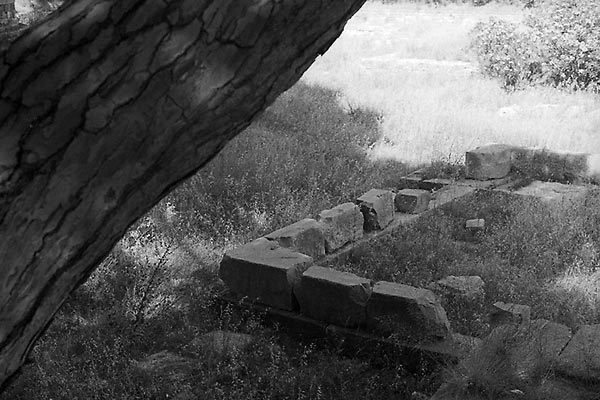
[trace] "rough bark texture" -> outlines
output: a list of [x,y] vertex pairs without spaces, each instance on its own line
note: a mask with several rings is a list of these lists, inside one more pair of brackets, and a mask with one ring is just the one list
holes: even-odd
[[318,54],[322,54],[340,34],[345,23],[365,0],[78,0],[69,2],[41,24],[28,30],[0,58],[0,304],[0,385],[20,367],[29,349],[65,299],[94,269],[131,224],[177,184],[209,161],[231,138],[245,128],[255,116],[301,76]]

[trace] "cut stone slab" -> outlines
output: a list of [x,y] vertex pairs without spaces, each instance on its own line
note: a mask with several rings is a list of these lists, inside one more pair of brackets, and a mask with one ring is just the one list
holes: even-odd
[[220,264],[219,275],[231,291],[248,297],[253,300],[263,304],[287,310],[293,310],[297,308],[293,290],[300,282],[302,273],[314,263],[312,257],[282,247],[276,242],[264,238],[260,238],[241,247],[226,252]]
[[364,230],[367,231],[379,230],[383,229],[393,221],[394,217],[394,193],[390,191],[378,189],[371,189],[366,193],[359,197],[356,202],[359,206],[364,218]]
[[268,239],[277,241],[281,247],[289,248],[298,252],[317,259],[325,255],[325,239],[321,224],[313,219],[307,218],[275,231],[265,236]]
[[575,204],[584,200],[588,190],[585,186],[563,184],[555,182],[548,182],[534,181],[529,185],[512,192],[514,194],[535,197],[545,202],[566,205]]
[[350,273],[335,270],[318,266],[312,266],[303,273],[301,283],[297,291],[297,296],[301,312],[306,316],[344,327],[357,327],[365,324],[366,318],[366,305],[371,293],[371,284],[369,280]]
[[372,330],[387,335],[393,334],[401,340],[417,343],[436,341],[447,337],[450,333],[450,328],[446,313],[434,293],[429,290],[401,284],[381,281],[374,285],[372,294],[367,305],[367,327]]
[[494,328],[500,325],[508,324],[513,325],[527,325],[530,323],[531,307],[526,305],[513,304],[513,303],[496,302],[492,306],[489,316],[490,322],[490,327]]
[[485,294],[484,288],[485,284],[481,277],[477,276],[453,276],[451,275],[431,284],[431,289],[445,295],[460,296],[469,299],[482,299]]
[[594,325],[584,325],[580,327],[571,340],[561,353],[558,359],[558,363],[557,370],[566,375],[586,380],[600,381],[600,324]]
[[477,190],[473,187],[456,184],[447,186],[434,193],[428,207],[430,210],[444,205],[459,198],[463,197],[475,192]]
[[441,178],[432,178],[434,179],[429,179],[422,181],[421,188],[422,189],[431,191],[432,190],[438,190],[444,187],[451,185],[455,183],[455,181],[451,179]]
[[396,209],[397,212],[416,214],[426,211],[428,208],[429,202],[431,198],[431,194],[429,191],[416,189],[404,189],[397,192],[394,200]]
[[318,220],[321,225],[323,231],[325,242],[325,249],[328,254],[344,246],[345,244],[359,240],[363,237],[363,232],[364,218],[358,205],[351,203],[344,203],[331,209],[322,211],[318,216]]
[[482,146],[470,151],[466,152],[466,177],[479,180],[497,179],[505,177],[510,173],[511,167],[511,162],[512,154],[515,148],[512,146],[500,144],[492,144],[490,145]]

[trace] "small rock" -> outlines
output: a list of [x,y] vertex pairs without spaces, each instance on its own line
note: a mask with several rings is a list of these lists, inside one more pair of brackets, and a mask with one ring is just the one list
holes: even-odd
[[484,229],[485,227],[485,220],[483,219],[471,219],[466,221],[465,225],[466,229],[474,230],[476,231],[480,231]]
[[379,230],[383,229],[393,221],[394,215],[394,193],[390,191],[378,189],[371,189],[371,190],[359,197],[356,202],[359,206],[364,218],[364,230],[367,231]]
[[492,306],[492,310],[489,315],[490,321],[490,326],[492,329],[497,326],[505,324],[516,325],[528,325],[530,322],[531,307],[526,305],[513,304],[513,303],[496,302]]
[[417,214],[426,211],[428,208],[429,202],[431,198],[431,194],[429,191],[416,189],[402,189],[396,194],[394,202],[395,202],[396,211],[404,213],[412,213]]

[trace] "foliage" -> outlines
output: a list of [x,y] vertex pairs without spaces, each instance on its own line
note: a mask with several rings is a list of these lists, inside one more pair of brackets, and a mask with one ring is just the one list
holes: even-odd
[[506,89],[515,89],[537,83],[553,86],[596,90],[600,77],[600,5],[594,0],[549,0],[536,3],[531,14],[527,17],[522,28],[516,24],[493,19],[486,23],[479,23],[472,32],[472,47],[476,51],[483,73],[491,77],[500,79]]

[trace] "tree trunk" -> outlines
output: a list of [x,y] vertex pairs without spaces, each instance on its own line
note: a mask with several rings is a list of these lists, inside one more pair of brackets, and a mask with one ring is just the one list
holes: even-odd
[[301,76],[318,54],[322,54],[340,34],[345,24],[365,0],[78,0],[68,2],[43,23],[31,28],[0,55],[0,299],[0,386],[21,366],[30,348],[71,291],[84,281],[130,225],[184,179],[206,164],[232,137],[248,126],[252,119]]

